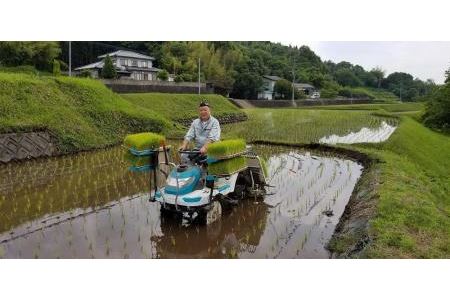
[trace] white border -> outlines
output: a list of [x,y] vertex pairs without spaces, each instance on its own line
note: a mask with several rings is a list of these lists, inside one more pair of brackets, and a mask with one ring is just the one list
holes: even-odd
[[[432,41],[449,40],[448,11],[444,1],[435,0],[421,1],[402,1],[382,0],[372,1],[352,0],[330,1],[319,0],[309,1],[268,0],[252,1],[238,0],[218,1],[208,0],[136,1],[93,1],[15,0],[2,3],[0,13],[0,40],[276,40],[328,41],[333,40]],[[167,298],[268,299],[300,299],[304,298],[349,299],[438,299],[446,297],[450,266],[449,260],[353,260],[343,261],[311,260],[307,261],[275,260],[232,261],[228,260],[168,260],[164,261],[124,260],[73,260],[67,261],[45,260],[0,260],[0,278],[2,299],[117,299]],[[175,278],[183,278],[182,284],[174,286]]]

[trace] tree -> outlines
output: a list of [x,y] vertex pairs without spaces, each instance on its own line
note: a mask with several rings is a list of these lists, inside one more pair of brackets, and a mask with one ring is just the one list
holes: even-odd
[[372,69],[370,72],[373,76],[374,75],[377,81],[377,88],[380,88],[381,86],[382,81],[385,75],[385,71],[380,67],[376,66],[378,67]]
[[349,69],[345,68],[346,69],[341,69],[336,72],[335,76],[338,83],[343,86],[349,86],[351,87],[362,86],[362,83],[360,79]]
[[446,83],[445,85],[437,89],[433,93],[429,95],[425,113],[423,119],[424,124],[432,128],[438,129],[446,131],[450,131],[450,83]]
[[[281,79],[276,82],[274,87],[274,91],[277,99],[291,99],[292,97],[292,90],[293,88],[292,83],[284,79]],[[297,99],[304,98],[303,93],[301,93],[296,89],[294,87],[294,99]]]
[[0,42],[0,64],[9,67],[24,65],[33,65],[37,70],[52,71],[53,65],[53,61],[57,58],[61,51],[58,42]]
[[417,85],[414,81],[413,75],[407,73],[401,72],[394,72],[389,75],[382,83],[383,87],[394,93],[396,95],[402,100],[410,101],[418,95],[418,90]]
[[168,72],[166,70],[162,70],[158,72],[157,77],[159,79],[163,81],[167,81],[169,76]]
[[106,79],[113,79],[117,77],[117,73],[112,61],[108,54],[105,58],[104,63],[104,65],[101,72],[102,77]]
[[308,82],[312,83],[317,89],[321,89],[324,85],[326,79],[325,75],[314,69],[309,71]]
[[263,83],[262,76],[256,72],[258,63],[254,60],[247,58],[240,62],[236,67],[236,71],[234,75],[234,80],[235,80],[230,96],[235,98],[246,99],[256,99],[258,94],[262,89]]

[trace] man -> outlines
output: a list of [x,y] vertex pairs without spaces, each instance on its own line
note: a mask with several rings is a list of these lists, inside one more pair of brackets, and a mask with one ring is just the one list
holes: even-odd
[[206,100],[202,100],[202,101],[199,105],[198,112],[199,110],[199,118],[195,119],[192,123],[190,128],[185,136],[184,141],[179,150],[186,150],[189,143],[194,140],[195,148],[200,150],[200,153],[203,155],[207,153],[207,149],[209,144],[220,140],[221,128],[218,120],[211,115],[210,106]]

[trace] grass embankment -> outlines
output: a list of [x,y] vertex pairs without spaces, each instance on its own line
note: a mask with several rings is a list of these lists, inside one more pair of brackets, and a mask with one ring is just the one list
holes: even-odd
[[[363,235],[368,235],[371,243],[360,252],[356,252],[359,257],[431,257],[450,258],[450,155],[450,137],[432,131],[408,116],[398,113],[400,120],[399,127],[387,141],[377,144],[367,144],[347,145],[346,147],[366,154],[374,160],[374,165],[361,181],[363,186],[359,193],[370,193],[367,206],[363,210],[351,212],[370,221],[368,228],[362,226],[356,230],[350,230],[334,239],[330,248],[339,254],[347,251],[355,246]],[[399,104],[386,110],[384,105],[377,111],[305,110],[248,110],[250,120],[237,127],[231,124],[229,136],[241,136],[249,140],[260,140],[306,144],[329,132],[346,131],[359,126],[366,126],[374,118],[373,113],[416,110],[418,104]],[[352,224],[358,226],[356,222]]]
[[40,77],[28,74],[0,73],[0,133],[17,132],[26,132],[36,130],[48,130],[55,136],[57,145],[61,153],[66,153],[81,150],[96,148],[121,142],[124,136],[129,133],[145,131],[162,132],[171,126],[168,120],[149,109],[138,107],[109,90],[101,82],[94,80],[63,77]]
[[192,119],[198,117],[198,106],[202,99],[207,99],[211,107],[212,115],[216,117],[243,113],[237,107],[228,101],[224,96],[209,94],[204,95],[186,94],[149,93],[138,93],[136,94],[121,94],[122,97],[136,105],[143,108],[150,109],[171,120],[175,121],[183,119]]
[[403,117],[400,126],[387,142],[375,146],[356,147],[362,151],[381,158],[384,163],[379,164],[381,181],[377,191],[379,198],[375,216],[372,220],[369,235],[373,237],[373,241],[364,254],[370,257],[423,257],[450,258],[450,137],[432,131],[409,117]]
[[373,100],[377,102],[392,103],[396,103],[400,101],[399,97],[396,96],[396,95],[389,91],[382,89],[363,87],[359,87],[358,90],[361,90],[372,96]]

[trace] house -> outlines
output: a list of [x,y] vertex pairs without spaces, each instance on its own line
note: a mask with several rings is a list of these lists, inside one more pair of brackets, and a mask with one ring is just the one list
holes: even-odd
[[89,71],[94,78],[98,78],[104,65],[104,60],[108,54],[111,59],[116,69],[119,78],[123,79],[144,80],[157,80],[157,73],[162,70],[152,66],[155,59],[153,57],[130,51],[124,50],[119,50],[114,52],[98,56],[101,60],[91,64],[76,68],[75,71],[80,72],[85,71]]
[[276,76],[264,75],[263,78],[263,89],[262,91],[258,93],[257,97],[258,99],[271,100],[275,99],[275,93],[274,91],[275,83],[283,78]]
[[311,97],[313,94],[313,93],[317,91],[315,87],[313,85],[305,83],[293,83],[294,87],[299,91],[304,93],[307,97]]

